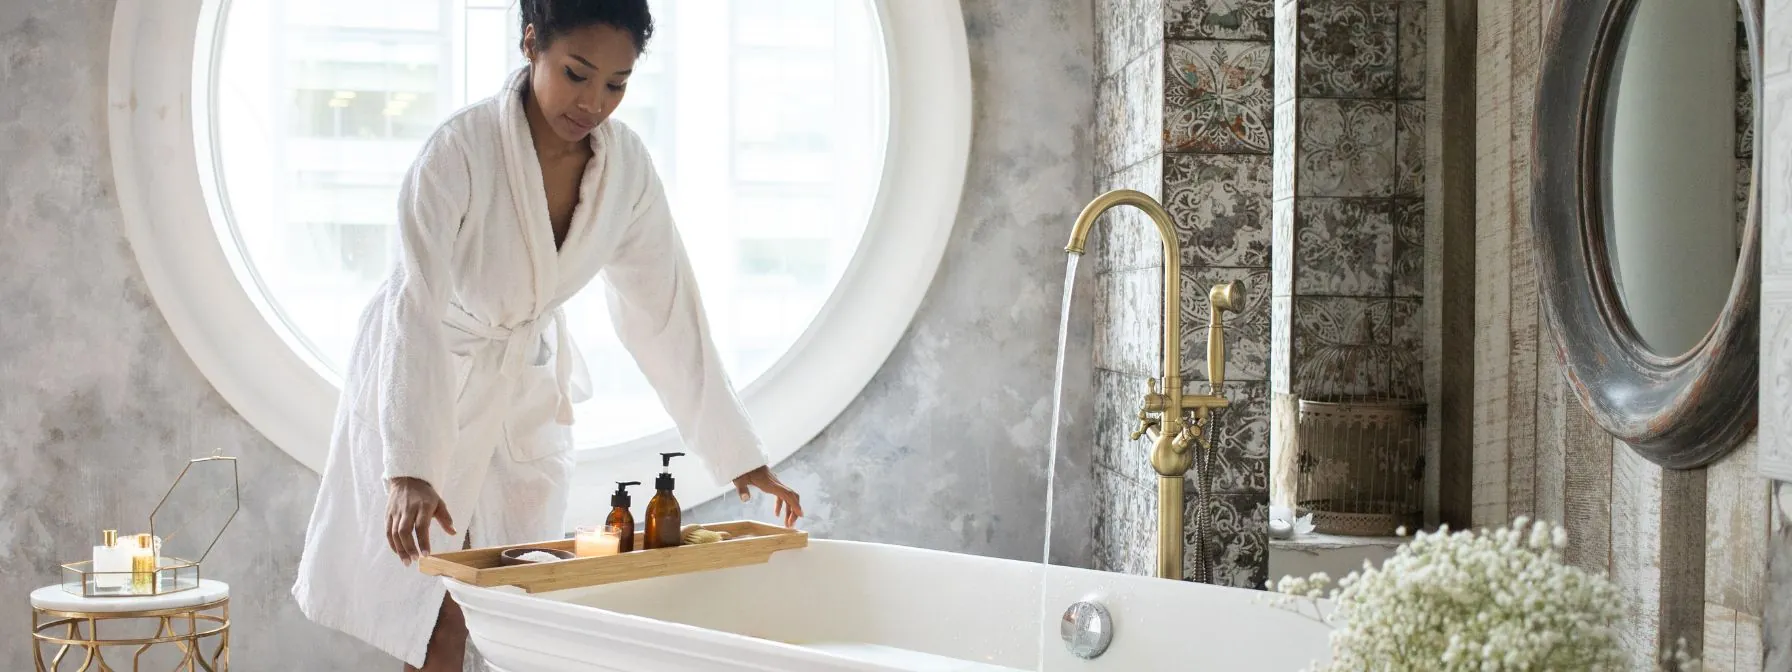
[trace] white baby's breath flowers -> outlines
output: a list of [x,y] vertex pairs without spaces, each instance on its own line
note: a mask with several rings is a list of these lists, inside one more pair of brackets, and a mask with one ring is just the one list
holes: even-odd
[[[1418,533],[1379,568],[1368,565],[1335,583],[1324,574],[1282,578],[1272,601],[1285,608],[1328,597],[1335,608],[1320,620],[1332,625],[1330,665],[1319,669],[1332,672],[1387,672],[1600,671],[1630,668],[1615,628],[1624,615],[1623,605],[1614,586],[1605,578],[1562,563],[1561,553],[1569,541],[1563,528],[1520,518],[1507,527],[1479,531]],[[1664,669],[1687,671],[1698,667],[1683,651],[1664,655]]]

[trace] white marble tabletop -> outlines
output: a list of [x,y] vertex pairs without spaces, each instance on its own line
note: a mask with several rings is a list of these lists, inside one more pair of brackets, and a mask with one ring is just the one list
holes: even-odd
[[29,597],[34,608],[54,611],[92,614],[146,611],[192,607],[227,598],[229,594],[229,586],[222,582],[202,579],[196,588],[158,595],[107,597],[85,597],[69,593],[60,584],[44,587],[33,591]]

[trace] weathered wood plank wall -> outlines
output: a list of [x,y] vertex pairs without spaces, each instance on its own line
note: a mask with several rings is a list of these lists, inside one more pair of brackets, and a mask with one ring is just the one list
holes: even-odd
[[[1570,562],[1610,573],[1632,606],[1623,630],[1626,643],[1644,657],[1681,637],[1702,648],[1709,670],[1760,670],[1762,658],[1761,625],[1770,500],[1768,483],[1754,472],[1754,441],[1708,470],[1677,472],[1657,468],[1599,430],[1564,384],[1547,326],[1541,318],[1529,230],[1533,93],[1548,25],[1559,0],[1519,0],[1458,4],[1453,11],[1475,11],[1474,90],[1475,305],[1472,504],[1474,525],[1498,524],[1521,515],[1561,521],[1571,532]],[[1445,62],[1440,70],[1445,76],[1465,66]],[[1447,175],[1451,164],[1433,164]]]

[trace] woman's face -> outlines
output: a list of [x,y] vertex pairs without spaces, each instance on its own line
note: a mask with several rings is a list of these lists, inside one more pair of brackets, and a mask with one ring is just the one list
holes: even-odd
[[533,24],[525,28],[524,52],[531,64],[531,86],[532,98],[555,135],[569,142],[579,142],[612,114],[625,95],[627,82],[638,56],[636,45],[628,31],[604,24],[594,24],[556,35],[546,49],[541,49]]

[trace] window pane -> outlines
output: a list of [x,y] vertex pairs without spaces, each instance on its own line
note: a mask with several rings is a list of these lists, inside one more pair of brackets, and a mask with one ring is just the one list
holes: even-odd
[[[654,159],[696,270],[719,346],[735,384],[745,387],[775,363],[812,321],[856,252],[880,177],[887,93],[882,53],[869,0],[652,0],[657,31],[615,116],[642,136]],[[230,5],[217,85],[219,166],[234,233],[271,305],[327,367],[342,366],[362,307],[390,271],[398,185],[422,143],[451,112],[496,93],[506,74],[521,65],[516,3],[498,0],[267,0]],[[577,438],[585,445],[614,444],[670,426],[654,392],[614,336],[598,286],[568,302],[569,325],[593,375],[596,397],[578,408]]]

